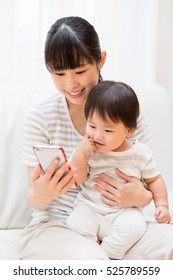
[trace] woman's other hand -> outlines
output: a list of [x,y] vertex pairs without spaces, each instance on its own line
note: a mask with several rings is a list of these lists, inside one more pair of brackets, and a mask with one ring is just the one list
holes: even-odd
[[124,207],[143,207],[150,203],[152,199],[152,193],[146,189],[141,181],[133,177],[128,176],[123,173],[119,170],[115,169],[116,174],[123,179],[126,180],[126,183],[121,183],[104,173],[99,175],[99,177],[95,178],[95,183],[96,181],[95,187],[101,194],[101,196],[104,202],[109,205],[113,206]]

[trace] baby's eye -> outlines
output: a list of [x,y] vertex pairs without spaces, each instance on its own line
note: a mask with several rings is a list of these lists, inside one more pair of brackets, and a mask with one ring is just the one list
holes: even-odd
[[114,131],[106,129],[105,132],[106,132],[110,133]]
[[91,125],[89,126],[94,129],[95,129],[95,126]]

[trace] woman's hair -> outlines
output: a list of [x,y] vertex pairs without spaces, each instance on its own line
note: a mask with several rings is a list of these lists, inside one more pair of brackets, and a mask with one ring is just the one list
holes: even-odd
[[105,121],[109,119],[116,123],[121,121],[128,128],[132,129],[136,129],[137,125],[137,119],[139,115],[139,103],[136,95],[134,91],[131,87],[126,84],[121,82],[107,81],[102,81],[92,89],[87,99],[85,106],[85,115],[87,119],[95,112],[97,112],[101,118]]
[[97,33],[94,28],[89,22],[84,19],[79,17],[72,16],[58,19],[51,27],[47,35],[45,46],[45,63],[47,68],[50,72],[70,69],[74,69],[83,65],[87,62],[87,63],[94,64],[94,63],[98,64],[101,58],[101,52],[99,38]]

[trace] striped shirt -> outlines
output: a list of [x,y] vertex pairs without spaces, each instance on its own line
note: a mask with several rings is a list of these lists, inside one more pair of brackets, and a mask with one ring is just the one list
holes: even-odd
[[[57,94],[44,101],[43,103],[33,106],[29,111],[26,117],[25,125],[24,129],[23,146],[23,162],[28,166],[36,166],[37,160],[33,152],[33,145],[55,145],[62,146],[67,154],[67,158],[69,159],[72,153],[78,142],[82,139],[82,135],[80,135],[74,126],[69,113],[65,97],[62,95],[57,93]],[[33,208],[33,221],[44,221],[54,219],[60,220],[64,222],[72,210],[73,208],[73,204],[79,190],[79,188],[72,188],[64,194],[62,196],[58,197],[52,201],[49,207],[46,211],[39,211]],[[148,128],[146,124],[142,115],[139,116],[138,123],[138,127],[135,133],[134,137],[139,139],[139,140],[147,145],[151,144],[151,139]]]

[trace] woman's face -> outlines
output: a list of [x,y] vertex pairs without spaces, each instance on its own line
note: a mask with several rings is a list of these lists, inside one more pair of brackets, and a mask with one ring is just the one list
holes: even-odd
[[51,73],[52,78],[58,91],[62,93],[65,97],[67,100],[68,105],[81,105],[85,104],[85,102],[92,88],[98,83],[99,79],[99,72],[101,68],[105,61],[105,57],[104,56],[101,60],[99,65],[93,64],[86,64],[80,67],[73,69],[64,70],[58,71]]

